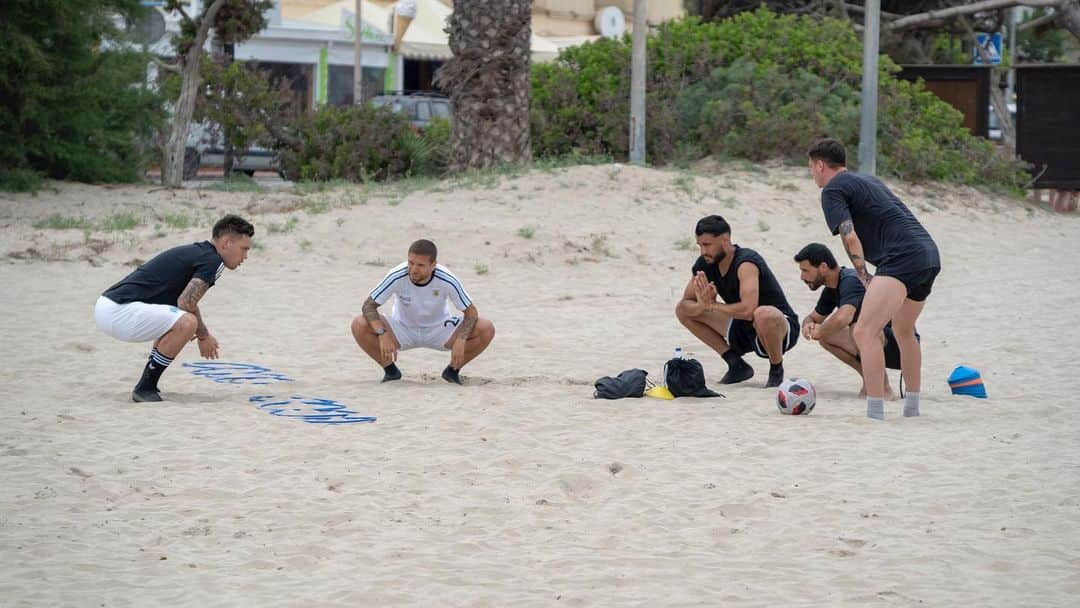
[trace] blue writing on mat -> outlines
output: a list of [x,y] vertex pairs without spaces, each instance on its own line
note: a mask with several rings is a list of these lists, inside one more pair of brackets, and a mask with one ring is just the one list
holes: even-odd
[[184,363],[185,367],[190,368],[194,375],[206,378],[218,383],[264,385],[280,382],[290,382],[294,381],[283,374],[274,372],[269,368],[253,364],[215,361],[205,361],[207,362]]
[[372,416],[361,416],[343,404],[330,399],[316,398],[294,395],[286,397],[281,397],[270,395],[255,395],[248,399],[260,409],[276,416],[300,419],[306,422],[316,424],[346,424],[375,422],[376,418]]

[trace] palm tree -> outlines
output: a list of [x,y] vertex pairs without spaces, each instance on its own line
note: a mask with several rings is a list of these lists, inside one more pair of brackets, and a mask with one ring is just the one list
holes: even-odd
[[436,74],[434,82],[450,94],[453,120],[448,167],[450,171],[489,167],[498,164],[527,162],[531,158],[529,124],[529,85],[532,0],[458,0],[448,21],[449,43],[453,56]]

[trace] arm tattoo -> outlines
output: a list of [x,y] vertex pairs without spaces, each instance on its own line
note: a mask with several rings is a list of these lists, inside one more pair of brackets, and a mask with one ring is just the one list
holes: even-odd
[[365,301],[362,307],[363,316],[369,323],[380,320],[379,314],[377,309],[379,305],[372,299],[369,296]]
[[478,321],[478,316],[466,316],[462,323],[460,337],[464,339],[469,339]]
[[839,231],[842,237],[842,242],[856,271],[860,277],[865,278],[867,274],[864,260],[861,249],[861,242],[858,251],[853,251],[852,244],[849,243],[849,236],[853,240],[858,243],[858,236],[854,231],[853,222],[850,218],[842,222],[839,227]]
[[209,284],[205,280],[198,278],[192,278],[179,297],[177,304],[178,308],[194,314],[198,323],[196,332],[196,336],[200,338],[206,337],[210,333],[203,320],[198,305],[199,301],[209,288]]
[[178,307],[186,311],[196,313],[198,309],[198,303],[201,298],[209,288],[209,284],[201,278],[192,278],[188,284],[184,289],[178,299]]

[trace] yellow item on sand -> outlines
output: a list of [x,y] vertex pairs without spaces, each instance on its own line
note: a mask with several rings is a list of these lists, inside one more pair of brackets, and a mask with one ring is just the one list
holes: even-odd
[[664,386],[654,386],[643,393],[649,397],[667,400],[671,400],[675,399],[674,395]]

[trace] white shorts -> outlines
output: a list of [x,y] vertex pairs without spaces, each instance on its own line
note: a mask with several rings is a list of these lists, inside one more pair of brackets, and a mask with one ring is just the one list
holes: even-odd
[[405,325],[399,320],[392,317],[387,319],[394,334],[399,344],[400,350],[407,350],[415,348],[429,348],[444,351],[450,350],[445,346],[461,321],[461,316],[447,316],[440,325],[421,327]]
[[137,302],[118,304],[104,296],[100,296],[95,305],[94,314],[97,325],[105,334],[116,339],[128,342],[143,342],[156,340],[169,331],[176,322],[186,312],[174,306]]

